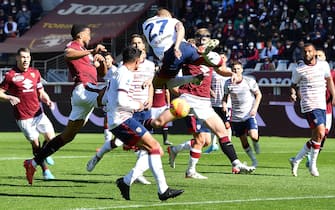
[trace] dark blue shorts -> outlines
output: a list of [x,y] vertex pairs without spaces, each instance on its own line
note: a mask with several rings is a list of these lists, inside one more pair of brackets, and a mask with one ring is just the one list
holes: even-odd
[[188,117],[184,118],[189,132],[192,133],[199,133],[204,132],[208,133],[211,132],[209,128],[208,128],[203,120],[198,119],[194,116],[186,116]]
[[306,113],[304,115],[309,124],[310,128],[314,128],[322,124],[325,125],[326,125],[326,111],[321,109],[316,109]]
[[112,129],[111,131],[115,137],[116,136],[119,139],[125,144],[129,146],[133,146],[136,145],[145,133],[148,132],[146,128],[139,122],[132,118],[130,118],[128,119],[118,126]]
[[143,124],[145,120],[147,120],[151,118],[151,110],[143,110],[145,111],[138,112],[134,112],[133,114],[133,118],[142,124]]
[[258,130],[258,126],[257,123],[256,118],[252,117],[243,122],[231,122],[233,134],[237,137],[239,137],[246,134],[249,130],[254,129]]
[[180,46],[180,50],[182,54],[181,58],[179,59],[175,57],[174,50],[174,45],[164,53],[164,57],[162,63],[163,63],[161,68],[158,74],[159,77],[166,78],[173,78],[177,75],[183,64],[188,64],[192,63],[200,57],[195,47],[193,47],[190,43],[186,42],[181,42]]

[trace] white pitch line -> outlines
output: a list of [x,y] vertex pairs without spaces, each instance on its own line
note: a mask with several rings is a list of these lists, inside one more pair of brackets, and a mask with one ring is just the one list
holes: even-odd
[[260,198],[250,199],[240,200],[242,199],[236,200],[220,200],[210,201],[190,202],[180,202],[170,203],[172,202],[164,203],[164,202],[156,204],[152,204],[144,205],[146,204],[134,205],[130,205],[114,206],[116,205],[106,207],[88,208],[76,208],[71,210],[97,210],[112,209],[133,208],[143,208],[147,207],[166,206],[173,206],[190,205],[194,205],[213,204],[234,203],[258,202],[267,201],[277,201],[292,200],[296,200],[317,199],[334,199],[335,195],[326,195],[324,196],[314,196],[294,197],[287,197],[267,198]]

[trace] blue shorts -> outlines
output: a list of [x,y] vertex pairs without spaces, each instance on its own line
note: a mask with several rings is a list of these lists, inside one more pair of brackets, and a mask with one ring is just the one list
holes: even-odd
[[113,135],[119,139],[125,144],[129,146],[133,146],[137,144],[143,135],[147,132],[148,132],[146,128],[139,122],[132,118],[130,118],[128,119],[118,126],[112,129],[111,131],[113,134]]
[[325,125],[326,125],[326,111],[321,109],[315,109],[310,112],[304,113],[304,115],[306,119],[307,120],[309,125],[312,129],[322,124]]
[[200,133],[204,132],[208,133],[211,132],[209,128],[208,128],[203,120],[198,119],[194,116],[186,116],[188,117],[184,118],[189,132],[192,133]]
[[145,120],[147,120],[151,118],[151,110],[143,110],[145,111],[138,112],[134,112],[133,114],[133,118],[142,124],[143,124]]
[[158,77],[167,78],[173,78],[177,75],[183,64],[189,64],[193,62],[199,58],[200,56],[197,51],[195,47],[193,47],[190,43],[182,41],[180,45],[180,50],[182,54],[181,58],[179,59],[175,57],[174,50],[174,45],[164,53],[164,57],[162,63],[163,63],[161,69],[158,73]]
[[242,122],[231,122],[233,134],[237,137],[239,137],[246,134],[249,130],[254,129],[258,130],[258,127],[256,118],[252,117]]

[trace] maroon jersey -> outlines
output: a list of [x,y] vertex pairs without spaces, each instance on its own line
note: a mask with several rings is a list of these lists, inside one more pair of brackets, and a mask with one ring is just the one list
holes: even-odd
[[[329,90],[327,90],[326,93],[326,113],[332,113],[332,97]],[[334,82],[335,82],[335,70],[331,70],[330,73],[331,71],[331,76]]]
[[[76,85],[82,83],[85,85],[88,83],[97,84],[97,71],[95,67],[92,63],[93,57],[91,60],[88,55],[81,58],[72,60],[67,60],[66,62],[73,80],[74,80],[75,84]],[[83,50],[81,51],[87,50],[77,41],[72,41],[66,45],[67,48],[71,48],[77,50]]]
[[166,96],[166,89],[155,89],[154,92],[153,98],[153,102],[152,107],[162,107],[166,105],[167,105]]
[[26,70],[28,71],[23,72],[16,68],[12,69],[6,73],[4,79],[0,85],[0,88],[4,89],[10,95],[18,97],[21,101],[17,105],[13,106],[14,115],[16,120],[22,120],[32,118],[41,114],[42,112],[40,105],[39,96],[37,90],[42,88],[40,72],[36,69],[31,67]]
[[[210,94],[211,82],[212,78],[213,68],[209,67],[208,68],[210,69],[207,76],[205,76],[200,85],[196,85],[191,83],[189,83],[179,87],[179,90],[180,94],[184,93],[188,93],[196,96],[210,98]],[[202,67],[196,65],[186,64],[188,65],[184,65],[182,69],[183,73],[183,75],[197,75],[203,72],[199,69]]]

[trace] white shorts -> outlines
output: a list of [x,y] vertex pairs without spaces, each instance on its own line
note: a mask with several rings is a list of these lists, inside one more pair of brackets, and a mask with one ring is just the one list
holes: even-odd
[[93,110],[94,108],[98,108],[97,102],[97,98],[99,94],[98,91],[99,89],[98,86],[88,84],[88,86],[92,89],[98,90],[97,91],[97,92],[87,90],[83,84],[80,84],[76,86],[72,92],[71,100],[71,104],[72,108],[69,118],[69,120],[75,121],[76,120],[80,120],[85,119],[83,120],[87,121],[89,116]]
[[[168,110],[168,106],[166,104],[165,106],[159,107],[152,107],[151,110],[151,118],[154,119],[158,118],[162,112],[163,113],[167,108]],[[172,121],[170,122],[169,122],[164,126],[168,127],[171,127],[173,125]]]
[[211,104],[210,98],[208,98],[196,96],[189,94],[184,93],[179,97],[186,100],[190,106],[191,107],[190,114],[194,114],[195,115],[197,119],[206,120],[210,117],[214,115],[216,115],[216,113],[212,107]]
[[42,114],[36,117],[23,120],[17,120],[16,122],[20,129],[23,133],[27,140],[31,142],[32,141],[37,140],[40,134],[53,133],[54,133],[54,129],[52,124],[48,117],[43,113]]

